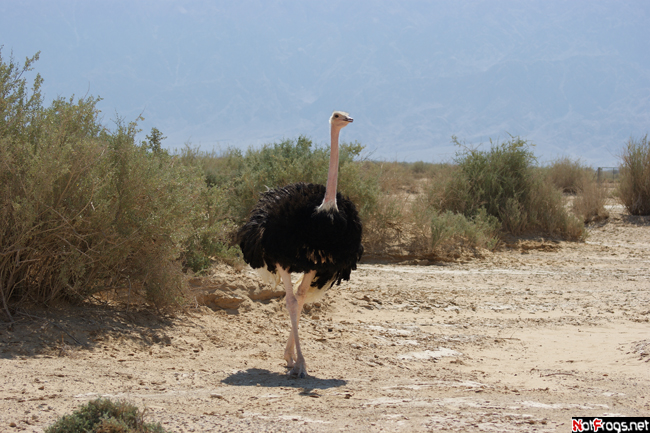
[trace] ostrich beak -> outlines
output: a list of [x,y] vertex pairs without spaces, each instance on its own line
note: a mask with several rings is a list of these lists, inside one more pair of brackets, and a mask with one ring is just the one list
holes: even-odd
[[353,122],[353,118],[349,117],[345,117],[347,118],[345,120],[350,123],[351,123]]

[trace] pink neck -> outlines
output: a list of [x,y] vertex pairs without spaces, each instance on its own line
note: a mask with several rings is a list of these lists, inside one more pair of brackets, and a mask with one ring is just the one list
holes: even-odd
[[325,197],[323,202],[321,208],[336,208],[337,179],[338,175],[339,155],[339,138],[340,128],[336,128],[332,126],[331,129],[331,149],[328,174]]

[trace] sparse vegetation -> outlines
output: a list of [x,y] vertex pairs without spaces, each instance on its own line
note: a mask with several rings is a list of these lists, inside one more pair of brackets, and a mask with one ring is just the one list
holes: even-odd
[[572,206],[573,211],[585,224],[600,221],[609,217],[609,213],[605,207],[607,196],[607,191],[603,185],[592,179],[584,182],[579,189]]
[[198,167],[178,163],[178,158],[158,148],[156,141],[162,137],[153,133],[149,141],[140,145],[135,143],[136,123],[124,124],[119,118],[113,131],[100,124],[96,105],[100,98],[87,97],[79,100],[58,98],[48,107],[43,106],[40,94],[41,77],[37,75],[29,92],[24,74],[30,71],[38,56],[33,56],[20,66],[11,58],[6,62],[0,57],[0,157],[0,298],[4,313],[11,318],[9,300],[16,304],[48,303],[61,298],[79,302],[98,292],[128,286],[158,307],[176,303],[180,299],[183,277],[180,257],[201,246],[192,243],[191,239],[204,233],[221,233],[205,210],[216,195],[209,190]]
[[158,423],[144,423],[145,411],[140,411],[136,406],[124,401],[114,402],[108,399],[99,399],[89,401],[89,402],[71,414],[62,417],[56,422],[45,430],[46,433],[163,433],[167,431]]
[[620,199],[631,215],[650,215],[650,143],[647,135],[642,138],[636,139],[630,138],[622,152],[621,159],[622,161],[620,185],[618,190]]
[[596,178],[596,173],[592,168],[585,165],[579,160],[572,160],[567,157],[557,159],[543,169],[547,180],[564,193],[576,196],[572,205],[573,213],[585,223],[596,222],[604,219],[608,217],[608,213],[604,206],[607,198],[607,192],[604,185],[598,182]]
[[486,213],[485,209],[481,209],[477,214],[469,218],[462,214],[452,212],[448,210],[432,216],[431,221],[431,243],[433,248],[448,246],[449,242],[458,243],[466,243],[473,248],[482,248],[493,249],[498,244],[500,224],[497,218]]
[[534,232],[575,240],[583,238],[585,234],[583,224],[565,210],[560,190],[547,183],[536,169],[536,160],[528,142],[517,137],[502,143],[492,143],[490,150],[483,151],[463,145],[454,137],[454,141],[460,148],[456,160],[458,168],[438,195],[440,210],[447,210],[473,218],[483,209],[490,215],[498,219],[504,231],[516,235]]
[[[220,153],[202,151],[189,145],[174,153],[163,148],[164,133],[154,127],[143,142],[136,142],[137,124],[117,120],[112,130],[99,123],[98,98],[58,99],[45,108],[40,94],[41,78],[37,74],[30,91],[24,77],[39,56],[35,56],[21,65],[0,59],[0,194],[0,296],[4,312],[11,318],[10,304],[46,303],[61,298],[79,302],[101,291],[127,287],[158,307],[182,302],[184,271],[202,272],[217,259],[233,262],[241,260],[232,236],[264,190],[300,181],[325,184],[330,150],[303,136],[242,151],[232,148]],[[356,203],[364,223],[364,243],[369,254],[384,255],[388,246],[396,246],[400,254],[446,255],[456,247],[468,249],[495,248],[503,232],[515,235],[533,233],[576,240],[585,237],[584,223],[605,217],[604,196],[590,168],[565,158],[541,170],[527,141],[514,137],[504,143],[492,143],[489,150],[468,147],[453,138],[459,149],[454,164],[444,164],[366,161],[362,156],[363,146],[357,142],[340,145],[339,190]],[[627,173],[649,177],[641,162],[647,140],[628,146],[632,162]],[[577,219],[566,210],[561,192],[577,194],[573,207]],[[642,203],[643,182],[633,181],[635,203]]]
[[[280,142],[265,145],[260,148],[249,148],[245,154],[237,150],[228,150],[225,155],[226,165],[204,162],[205,166],[222,166],[229,175],[227,180],[212,173],[212,177],[217,185],[229,186],[231,193],[231,206],[234,218],[238,222],[244,220],[258,199],[260,193],[267,189],[286,185],[294,182],[319,183],[326,183],[329,160],[329,147],[314,146],[310,139],[301,135],[297,140],[286,139]],[[356,143],[342,143],[340,147],[339,174],[338,190],[355,202],[362,217],[371,214],[375,206],[378,191],[377,179],[361,172],[359,165],[353,162],[358,161],[363,148],[362,144]]]
[[587,183],[594,180],[594,170],[584,164],[579,160],[572,160],[568,157],[562,157],[555,160],[545,168],[547,180],[551,182],[564,193],[573,194],[577,194],[584,186]]

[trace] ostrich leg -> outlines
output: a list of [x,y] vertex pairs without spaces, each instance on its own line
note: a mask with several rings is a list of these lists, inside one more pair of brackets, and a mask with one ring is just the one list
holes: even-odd
[[307,372],[304,358],[302,354],[298,332],[300,315],[303,307],[306,294],[315,275],[315,270],[305,274],[296,294],[294,294],[290,274],[278,265],[277,269],[285,286],[286,296],[285,300],[291,321],[291,332],[285,350],[285,359],[287,362],[287,367],[293,367],[289,373],[291,377],[303,378],[307,376]]

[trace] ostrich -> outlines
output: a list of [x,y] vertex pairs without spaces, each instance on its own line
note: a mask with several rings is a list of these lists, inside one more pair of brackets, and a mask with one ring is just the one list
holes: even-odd
[[[237,236],[245,261],[261,275],[264,280],[276,285],[283,282],[286,293],[286,305],[291,321],[291,331],[285,349],[284,355],[291,378],[303,378],[308,376],[298,334],[299,319],[304,304],[316,301],[322,297],[325,291],[343,280],[348,280],[363,252],[362,239],[362,225],[354,203],[337,192],[337,181],[339,157],[339,135],[342,128],[353,121],[349,114],[335,110],[330,118],[331,138],[331,149],[327,185],[297,183],[264,192],[250,214],[249,220],[240,229]],[[291,273],[304,273],[295,294],[291,280]]]

